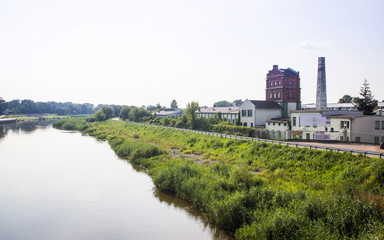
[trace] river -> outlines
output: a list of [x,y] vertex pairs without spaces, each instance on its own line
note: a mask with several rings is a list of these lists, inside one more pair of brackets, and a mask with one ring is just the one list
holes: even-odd
[[83,239],[203,239],[231,239],[225,232],[207,223],[202,216],[187,203],[166,193],[158,192],[147,174],[116,155],[107,143],[77,132],[71,132],[54,129],[51,124],[20,123],[16,124],[0,125],[0,239],[56,239]]

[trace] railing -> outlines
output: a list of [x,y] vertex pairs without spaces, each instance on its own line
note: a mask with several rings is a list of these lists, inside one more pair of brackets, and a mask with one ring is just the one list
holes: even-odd
[[[137,124],[145,125],[154,127],[158,127],[172,129],[174,130],[190,132],[200,134],[209,135],[228,138],[248,140],[251,141],[263,142],[268,143],[272,143],[280,145],[295,147],[307,148],[311,149],[320,150],[340,152],[344,152],[352,154],[361,154],[365,156],[365,157],[370,156],[379,157],[380,159],[384,157],[384,153],[377,152],[365,151],[349,149],[338,148],[328,147],[317,146],[313,145],[282,141],[273,140],[258,138],[240,136],[227,134],[210,132],[202,131],[187,129],[164,126],[142,123],[136,123]],[[132,122],[130,123],[134,123],[136,122]]]

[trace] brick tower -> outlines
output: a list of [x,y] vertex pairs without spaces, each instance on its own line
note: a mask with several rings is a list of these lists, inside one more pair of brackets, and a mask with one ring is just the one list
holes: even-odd
[[291,68],[283,69],[279,69],[277,65],[273,65],[273,69],[268,72],[266,80],[266,101],[274,101],[280,104],[282,108],[282,117],[285,118],[290,116],[289,111],[293,110],[297,110],[301,109],[301,93],[299,72],[297,72]]
[[316,109],[327,109],[327,103],[326,86],[326,82],[325,63],[325,57],[319,57],[318,60],[318,70],[317,83],[316,102]]

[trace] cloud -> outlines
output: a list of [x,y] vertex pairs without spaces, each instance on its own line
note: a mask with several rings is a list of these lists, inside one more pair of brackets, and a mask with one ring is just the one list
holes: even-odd
[[319,50],[323,49],[328,46],[332,43],[332,40],[314,41],[312,41],[306,40],[295,46],[296,49],[313,50]]

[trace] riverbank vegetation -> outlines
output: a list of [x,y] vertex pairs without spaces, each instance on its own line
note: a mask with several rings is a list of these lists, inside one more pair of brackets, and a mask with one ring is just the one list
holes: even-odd
[[147,168],[156,186],[160,189],[171,192],[188,201],[205,213],[209,220],[232,233],[239,239],[384,239],[384,159],[365,158],[361,155],[304,149],[236,139],[229,139],[158,127],[115,121],[95,122],[91,123],[85,119],[64,119],[55,123],[55,127],[65,129],[78,130],[109,142],[113,150],[120,156]]

